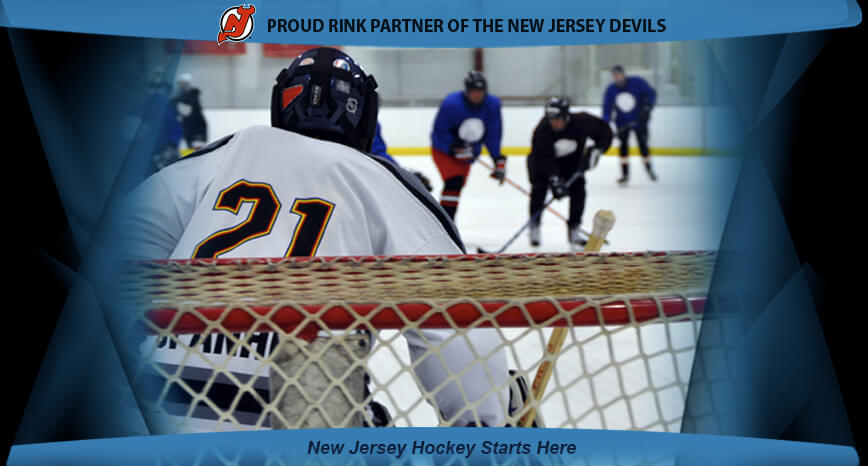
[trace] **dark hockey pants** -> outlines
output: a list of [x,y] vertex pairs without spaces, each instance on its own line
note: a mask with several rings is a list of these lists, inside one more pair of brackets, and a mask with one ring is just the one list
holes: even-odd
[[622,158],[628,156],[629,146],[629,138],[631,131],[635,133],[638,143],[640,154],[647,159],[650,155],[650,149],[648,145],[648,130],[647,126],[635,126],[637,127],[619,128],[617,135],[620,142],[619,153]]
[[[556,174],[564,181],[568,180],[579,168],[580,159],[578,155],[558,159],[555,163],[556,173],[552,173],[535,160],[533,156],[529,156],[527,160],[531,187],[529,214],[531,217],[543,208],[549,188],[549,179],[552,175]],[[581,224],[586,200],[586,191],[584,173],[571,184],[569,189],[570,205],[569,211],[568,224],[571,228]],[[543,213],[539,214],[536,224],[540,223]]]

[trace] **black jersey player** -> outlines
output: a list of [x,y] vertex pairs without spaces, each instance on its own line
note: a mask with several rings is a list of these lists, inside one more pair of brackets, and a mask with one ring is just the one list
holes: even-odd
[[183,129],[183,135],[185,142],[189,148],[197,150],[203,147],[207,141],[207,125],[200,100],[200,90],[192,85],[192,76],[187,73],[180,75],[177,81],[177,92],[173,100],[177,112]]
[[[605,121],[586,112],[570,113],[568,99],[564,97],[552,97],[545,103],[545,115],[540,121],[533,132],[531,152],[527,159],[529,176],[531,184],[530,215],[537,218],[530,226],[531,246],[540,245],[540,227],[541,213],[549,187],[555,199],[570,196],[570,207],[567,225],[568,233],[568,240],[572,246],[583,245],[587,241],[579,234],[586,194],[584,172],[596,166],[601,154],[607,150],[611,144],[613,135],[609,126]],[[581,174],[567,187],[566,180],[570,179],[577,171]],[[593,145],[588,146],[588,140],[593,141]]]

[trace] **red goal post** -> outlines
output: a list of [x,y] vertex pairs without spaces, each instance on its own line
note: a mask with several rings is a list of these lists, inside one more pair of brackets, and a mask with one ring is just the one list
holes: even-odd
[[[254,330],[260,315],[285,331],[308,321],[312,315],[330,329],[351,329],[363,322],[375,329],[402,329],[410,321],[420,328],[452,328],[476,323],[480,327],[499,327],[616,325],[690,313],[702,314],[705,306],[705,295],[716,253],[707,251],[634,253],[492,254],[437,256],[344,257],[162,260],[131,263],[125,282],[131,285],[124,289],[144,307],[149,321],[159,329],[171,325],[175,333],[198,333],[217,320],[225,330],[234,332]],[[468,272],[484,283],[465,283]],[[420,280],[430,280],[426,290],[418,290]],[[196,312],[180,315],[181,308],[191,308]],[[244,298],[252,298],[251,304],[239,305]],[[211,304],[221,300],[229,301],[222,305]],[[580,277],[592,278],[583,284]],[[373,285],[373,290],[358,284]]]

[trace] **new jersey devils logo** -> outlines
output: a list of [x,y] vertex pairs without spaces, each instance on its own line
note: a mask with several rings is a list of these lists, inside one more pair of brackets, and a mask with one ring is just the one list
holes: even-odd
[[217,39],[218,45],[228,40],[239,42],[248,38],[252,33],[254,24],[252,16],[255,11],[255,7],[251,4],[245,7],[241,5],[229,8],[222,13],[220,20],[220,31]]

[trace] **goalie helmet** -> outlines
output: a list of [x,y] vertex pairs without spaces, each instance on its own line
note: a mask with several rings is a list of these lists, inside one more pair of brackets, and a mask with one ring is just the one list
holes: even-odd
[[278,74],[276,83],[272,90],[271,113],[271,124],[275,127],[321,139],[340,143],[369,153],[376,129],[378,106],[377,83],[373,76],[369,74],[347,54],[329,47],[321,47],[307,51],[300,55],[285,69]]
[[569,110],[570,104],[570,100],[566,97],[555,96],[550,98],[545,105],[545,114],[547,118],[561,118],[569,122],[570,114]]

